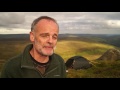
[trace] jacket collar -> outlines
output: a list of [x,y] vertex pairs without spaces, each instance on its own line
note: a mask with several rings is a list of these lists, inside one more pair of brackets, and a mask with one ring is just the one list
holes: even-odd
[[33,46],[34,45],[30,44],[26,46],[23,52],[22,56],[21,65],[21,69],[23,67],[30,68],[34,68],[34,65],[32,60],[31,59],[30,53],[29,53]]

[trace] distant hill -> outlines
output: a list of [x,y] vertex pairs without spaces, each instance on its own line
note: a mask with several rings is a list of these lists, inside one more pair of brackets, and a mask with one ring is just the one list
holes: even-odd
[[[104,43],[112,45],[119,47],[120,47],[120,35],[115,35],[101,34],[59,34],[58,39],[59,40],[64,40],[62,39],[67,40],[77,40],[91,42],[97,42]],[[10,40],[8,41],[15,40],[29,40],[29,34],[0,34],[0,41],[2,41],[7,40],[5,41]]]
[[2,41],[7,40],[5,41],[10,40],[8,41],[13,40],[11,41],[16,40],[29,40],[29,34],[0,34],[0,41]]
[[60,34],[59,36],[59,40],[64,40],[62,39],[66,40],[64,39],[69,40],[77,40],[91,42],[96,42],[108,44],[113,45],[117,47],[120,47],[120,35],[115,35],[101,34]]

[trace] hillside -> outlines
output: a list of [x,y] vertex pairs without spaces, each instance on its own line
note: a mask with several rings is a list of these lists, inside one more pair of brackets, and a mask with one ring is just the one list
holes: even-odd
[[77,40],[91,42],[96,42],[108,44],[113,45],[119,47],[120,47],[120,41],[119,43],[120,37],[120,35],[114,35],[100,34],[60,34],[59,36],[59,40]]
[[[120,43],[119,41],[120,35],[101,35],[97,34],[99,35],[94,34],[96,35],[88,34],[60,34],[58,38],[57,50],[56,48],[55,52],[63,56],[66,61],[69,57],[76,55],[79,55],[86,56],[88,59],[93,60],[98,57],[106,51],[106,50],[117,47],[116,46],[120,47],[119,44]],[[27,34],[10,34],[2,35],[1,33],[0,38],[0,51],[1,49],[0,55],[1,55],[0,59],[5,60],[3,59],[8,59],[10,57],[15,55],[21,51],[22,51],[26,44],[31,42],[29,40],[29,35]],[[5,49],[7,53],[4,53]],[[114,44],[116,45],[113,45]],[[93,55],[95,56],[92,56]]]
[[[120,37],[120,35],[114,35],[100,34],[59,34],[58,38],[59,42],[61,40],[76,40],[83,41],[92,42],[96,42],[108,44],[113,45],[119,47],[120,47],[120,41],[119,43]],[[0,34],[0,42],[3,41],[12,41],[19,40],[17,41],[24,40],[29,40],[29,34]]]
[[[120,50],[119,41],[120,40],[119,38],[120,36],[118,35],[113,36],[99,35],[85,35],[81,36],[73,35],[60,35],[59,38],[56,49],[55,48],[55,53],[60,54],[66,62],[66,60],[73,56],[78,55],[82,56],[86,58],[91,61],[94,65],[96,67],[93,67],[87,70],[80,70],[76,71],[74,70],[70,70],[67,75],[68,75],[69,78],[74,78],[94,77],[120,77],[120,72],[119,64],[120,66],[120,61],[114,62],[96,62],[95,60],[105,53],[106,51],[110,49],[114,49],[115,48]],[[0,56],[0,72],[2,68],[2,67],[7,60],[12,57],[21,53],[26,45],[30,43],[29,39],[29,35],[4,35],[0,35],[0,51],[1,49]],[[115,45],[112,45],[113,42],[116,42]],[[118,44],[118,45],[116,44],[117,42]]]
[[109,49],[116,48],[116,47],[111,45],[99,43],[96,42],[92,43],[84,41],[79,41],[75,40],[77,41],[71,40],[68,41],[64,40],[60,40],[62,41],[58,41],[57,46],[55,52],[61,55],[62,55],[62,56],[65,60],[65,61],[72,56],[78,55],[86,57],[88,60],[94,60],[100,56]]

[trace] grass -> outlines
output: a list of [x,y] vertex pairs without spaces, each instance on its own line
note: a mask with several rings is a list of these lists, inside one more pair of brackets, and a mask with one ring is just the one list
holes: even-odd
[[[87,42],[76,40],[60,40],[59,42],[58,40],[56,51],[55,49],[55,53],[56,53],[62,56],[65,61],[66,62],[70,57],[75,56],[77,55],[82,56],[90,60],[93,65],[94,66],[88,69],[79,70],[69,69],[68,73],[67,74],[67,78],[120,78],[120,61],[96,61],[95,59],[99,58],[101,55],[109,49],[117,48],[116,47],[111,45],[94,42],[94,43]],[[4,41],[0,42],[0,51],[1,49],[0,56],[0,71],[5,62],[10,58],[22,52],[26,45],[30,43],[29,41],[25,41],[21,40],[22,41]]]
[[70,78],[120,78],[120,69],[119,64],[120,66],[120,61],[98,61],[93,67],[86,70],[82,69],[83,70],[78,70],[70,69],[67,74],[67,77]]
[[54,51],[59,54],[63,57],[65,61],[72,56],[79,55],[83,56],[90,60],[93,60],[99,57],[100,56],[105,52],[107,52],[105,51],[112,48],[116,48],[115,47],[110,45],[98,43],[94,43],[79,41],[69,41],[63,40],[57,43],[57,49]]

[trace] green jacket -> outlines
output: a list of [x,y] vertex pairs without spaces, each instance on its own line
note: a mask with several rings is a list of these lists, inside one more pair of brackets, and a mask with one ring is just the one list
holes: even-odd
[[31,44],[29,45],[25,48],[23,53],[19,55],[12,58],[6,62],[2,70],[1,74],[1,78],[66,78],[66,69],[64,61],[60,56],[54,53],[51,57],[51,61],[49,67],[47,68],[45,73],[44,76],[42,75],[41,74],[35,67],[32,60],[31,60],[29,52],[31,50],[32,46]]

